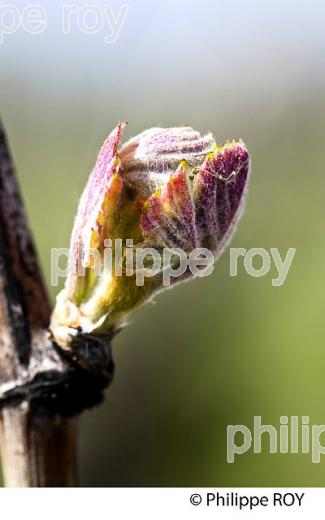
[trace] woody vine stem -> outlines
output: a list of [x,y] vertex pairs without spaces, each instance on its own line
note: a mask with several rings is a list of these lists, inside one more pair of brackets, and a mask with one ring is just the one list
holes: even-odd
[[6,136],[0,119],[0,442],[2,469],[5,485],[21,487],[38,486],[72,486],[76,484],[76,455],[77,435],[76,418],[82,410],[101,401],[103,390],[112,379],[113,371],[110,344],[97,346],[94,342],[80,343],[69,356],[63,354],[51,338],[48,331],[51,309],[24,209]]

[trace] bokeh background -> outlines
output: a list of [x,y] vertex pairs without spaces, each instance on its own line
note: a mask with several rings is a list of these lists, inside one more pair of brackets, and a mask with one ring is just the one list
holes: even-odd
[[[229,465],[226,460],[226,430],[228,423],[252,426],[254,415],[261,415],[263,423],[279,426],[280,416],[309,415],[311,424],[325,424],[325,203],[324,147],[325,137],[325,41],[324,32],[325,4],[320,0],[239,0],[225,1],[191,0],[122,0],[130,7],[116,43],[107,46],[103,37],[111,32],[107,25],[96,35],[82,34],[74,24],[70,35],[62,34],[62,3],[37,0],[48,12],[48,29],[42,34],[33,36],[20,31],[6,37],[0,48],[0,108],[13,150],[21,184],[45,274],[50,282],[50,248],[67,247],[78,199],[103,140],[118,120],[128,120],[127,138],[148,127],[189,124],[202,132],[213,131],[219,143],[226,139],[242,137],[251,151],[253,169],[246,209],[231,246],[236,247],[278,247],[283,257],[291,246],[297,250],[284,286],[273,287],[271,281],[276,274],[275,266],[265,278],[248,277],[240,262],[238,278],[229,277],[229,248],[224,253],[210,277],[185,284],[158,297],[156,304],[142,309],[114,342],[115,379],[102,406],[84,414],[80,421],[80,483],[87,486],[304,486],[325,484],[325,456],[318,465],[312,463],[310,454],[268,454],[268,442],[264,441],[262,454],[248,452]],[[92,2],[100,7],[109,3],[117,15],[123,1]],[[92,5],[91,1],[76,0],[75,5]],[[29,3],[23,0],[15,3],[20,9]],[[58,288],[50,289],[53,300]]]

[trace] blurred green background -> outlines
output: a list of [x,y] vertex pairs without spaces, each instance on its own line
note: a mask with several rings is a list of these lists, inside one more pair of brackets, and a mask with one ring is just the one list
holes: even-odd
[[[324,147],[325,139],[325,45],[324,30],[325,4],[319,0],[274,0],[268,3],[255,0],[212,1],[176,0],[124,0],[130,7],[117,41],[110,45],[103,43],[108,27],[93,35],[83,34],[73,25],[71,34],[61,34],[62,2],[37,1],[48,11],[48,28],[43,34],[33,36],[20,31],[6,37],[0,48],[0,110],[9,135],[22,188],[46,277],[50,280],[50,248],[68,246],[77,201],[104,138],[119,120],[128,120],[127,138],[148,127],[188,124],[203,132],[211,130],[220,144],[227,138],[244,138],[252,156],[252,175],[246,208],[231,247],[277,247],[283,257],[291,246],[297,250],[284,286],[273,287],[271,281],[276,274],[275,266],[265,278],[248,277],[240,261],[238,277],[229,277],[229,248],[225,251],[211,276],[185,284],[158,296],[156,303],[141,310],[114,342],[116,375],[103,406],[85,413],[80,420],[80,484],[87,486],[304,486],[325,485],[325,456],[318,465],[312,463],[310,454],[269,454],[267,438],[261,454],[246,452],[229,465],[226,460],[226,425],[241,424],[251,427],[255,415],[262,416],[262,423],[279,426],[280,416],[309,415],[311,424],[325,424],[325,289],[325,203]],[[123,2],[109,1],[116,16]],[[53,300],[59,288],[50,289]],[[92,4],[78,0],[77,5]],[[97,1],[98,7],[109,3]]]

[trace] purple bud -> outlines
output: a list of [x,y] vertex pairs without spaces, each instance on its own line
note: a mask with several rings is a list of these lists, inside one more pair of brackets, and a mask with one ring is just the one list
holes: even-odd
[[[122,325],[130,314],[163,288],[163,265],[150,278],[146,276],[143,285],[137,283],[141,270],[137,264],[131,275],[126,269],[126,258],[129,253],[128,242],[132,242],[131,251],[136,254],[143,248],[150,248],[162,256],[164,248],[180,249],[188,255],[196,248],[208,248],[217,258],[230,237],[239,218],[243,203],[250,167],[249,155],[243,142],[228,142],[218,147],[211,134],[203,136],[189,127],[163,129],[153,128],[138,135],[118,150],[118,145],[124,127],[123,123],[113,131],[104,144],[80,201],[71,241],[72,256],[65,288],[58,296],[52,319],[51,330],[58,343],[63,347],[68,348],[76,337],[84,334],[107,335]],[[112,245],[112,257],[115,262],[121,252],[122,264],[119,273],[111,265],[108,269],[103,259],[107,239]],[[90,248],[100,253],[103,270],[97,275]],[[82,276],[75,269],[81,266],[86,270]],[[146,266],[142,264],[142,271],[147,273]],[[190,276],[188,271],[180,280]],[[117,241],[122,248],[118,252]]]

